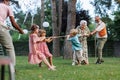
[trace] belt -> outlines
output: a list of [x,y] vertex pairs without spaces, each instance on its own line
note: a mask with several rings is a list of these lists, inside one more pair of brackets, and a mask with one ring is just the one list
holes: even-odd
[[0,26],[5,29],[10,29],[8,27],[1,23],[0,22]]
[[8,27],[7,27],[4,25],[0,23],[0,31],[4,31],[9,30]]

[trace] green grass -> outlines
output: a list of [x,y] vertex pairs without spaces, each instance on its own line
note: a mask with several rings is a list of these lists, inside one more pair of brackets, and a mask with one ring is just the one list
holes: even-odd
[[41,68],[36,65],[32,65],[27,62],[28,57],[26,56],[17,56],[17,61],[16,68],[17,72],[16,73],[16,80],[120,80],[120,58],[113,58],[115,57],[109,58],[104,58],[105,62],[102,64],[97,64],[99,65],[94,64],[96,60],[95,58],[89,58],[90,64],[90,65],[74,66],[71,65],[71,60],[62,59],[61,57],[57,58],[55,58],[53,59],[54,65],[55,65],[57,70],[55,71],[51,71],[47,69],[46,65],[43,64],[45,63],[43,63]]

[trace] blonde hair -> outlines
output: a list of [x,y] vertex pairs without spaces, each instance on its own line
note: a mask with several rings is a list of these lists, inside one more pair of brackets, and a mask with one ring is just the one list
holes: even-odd
[[38,33],[38,36],[41,37],[43,33],[47,33],[46,32],[44,29],[40,29]]
[[74,37],[77,33],[78,35],[78,30],[74,29],[71,29],[70,31],[70,35],[71,33]]

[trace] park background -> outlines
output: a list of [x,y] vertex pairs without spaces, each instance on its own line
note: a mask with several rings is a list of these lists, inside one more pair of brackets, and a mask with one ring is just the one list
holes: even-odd
[[[31,23],[32,24],[37,24],[39,25],[41,29],[45,29],[47,32],[47,36],[63,36],[69,33],[69,30],[78,26],[80,21],[81,20],[85,20],[88,22],[88,26],[91,32],[92,31],[93,31],[95,27],[94,17],[95,15],[99,15],[106,24],[107,26],[108,36],[108,40],[106,44],[105,45],[103,52],[103,56],[109,56],[114,57],[112,56],[119,57],[120,55],[120,31],[120,23],[119,25],[120,18],[119,13],[120,15],[120,8],[119,10],[120,1],[118,0],[86,0],[86,3],[81,0],[36,0],[27,0],[23,1],[21,0],[19,1],[15,0],[11,0],[11,7],[13,8],[15,16],[15,18],[20,27],[24,29],[30,30]],[[65,38],[57,38],[59,39],[54,39],[53,42],[48,44],[50,50],[52,54],[56,57],[62,56],[67,59],[71,58],[72,50],[71,52],[71,47],[69,42],[66,42]],[[24,35],[20,35],[20,34],[14,31],[10,31],[11,35],[13,39],[14,44],[16,53],[16,55],[28,55],[29,53],[28,42],[28,38],[29,34]],[[93,37],[88,38],[88,48],[89,56],[91,57],[96,56],[95,51],[95,42],[96,40],[93,35]],[[43,27],[43,22],[47,22],[49,23],[49,27]],[[6,20],[7,25],[11,26],[12,27],[8,20],[7,22]],[[86,6],[84,5],[85,3],[86,5]],[[89,9],[87,8],[90,7]],[[95,12],[90,12],[93,11]]]
[[[25,29],[30,30],[30,25],[34,23],[39,25],[39,26],[47,31],[47,36],[63,36],[69,33],[69,30],[79,25],[80,20],[85,20],[88,22],[88,26],[91,32],[93,29],[94,31],[95,25],[94,19],[95,15],[99,15],[106,24],[107,26],[108,36],[108,40],[106,44],[105,45],[103,52],[103,57],[105,61],[103,64],[97,65],[95,63],[96,59],[95,48],[95,40],[96,40],[94,36],[88,38],[88,48],[89,60],[90,64],[89,65],[75,66],[71,66],[71,61],[72,63],[71,56],[72,58],[71,44],[68,42],[66,42],[65,38],[60,38],[56,39],[51,43],[48,44],[50,50],[53,55],[53,62],[55,65],[57,70],[55,71],[49,71],[45,65],[43,63],[41,68],[36,65],[32,65],[28,63],[28,58],[29,50],[28,46],[29,46],[28,42],[28,38],[29,34],[25,34],[21,35],[18,32],[11,30],[10,33],[13,39],[14,47],[15,45],[16,57],[16,61],[17,59],[16,65],[16,69],[17,71],[15,75],[16,76],[16,80],[119,80],[120,78],[120,68],[119,70],[120,62],[120,32],[120,1],[118,0],[84,0],[85,3],[83,3],[82,4],[83,0],[11,0],[11,7],[13,8],[15,16],[16,21],[20,26],[21,28]],[[43,22],[47,22],[49,23],[49,27],[43,27]],[[86,3],[87,3],[92,6],[90,6],[89,11],[85,8],[89,6]],[[7,25],[12,27],[8,20],[6,23]],[[91,11],[93,11],[92,13],[91,15]],[[8,72],[8,70],[5,71]],[[8,77],[7,75],[6,78]]]

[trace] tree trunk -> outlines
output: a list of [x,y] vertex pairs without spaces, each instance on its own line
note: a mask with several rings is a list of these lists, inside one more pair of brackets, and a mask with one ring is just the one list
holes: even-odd
[[59,1],[58,6],[59,4],[58,9],[58,20],[60,21],[58,21],[59,33],[60,35],[61,31],[62,21],[62,4],[63,0],[57,0]]
[[[76,18],[76,6],[75,8],[76,4],[76,0],[69,0],[68,5],[68,11],[67,24],[66,34],[69,34],[70,30],[74,28],[75,28]],[[65,40],[64,51],[64,58],[68,59],[72,58],[72,51],[71,42]]]
[[44,0],[41,0],[41,24],[40,28],[44,29],[43,28],[43,24],[45,15],[44,12]]
[[[52,26],[53,36],[58,36],[59,34],[59,27],[57,27],[57,20],[56,7],[56,0],[51,0],[52,9],[51,14],[52,12]],[[59,38],[55,38],[57,39],[53,39],[53,56],[57,56],[56,57],[60,56],[60,42]]]

